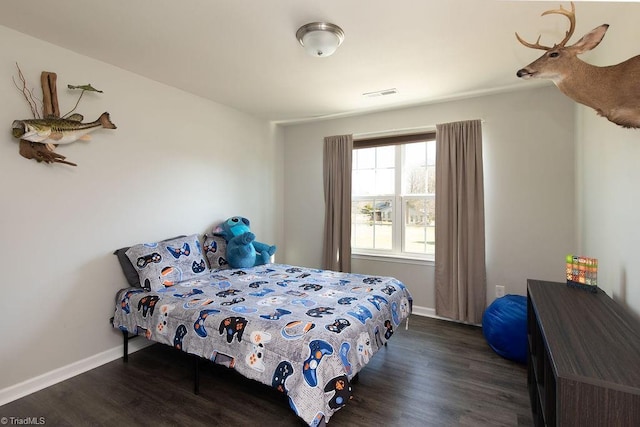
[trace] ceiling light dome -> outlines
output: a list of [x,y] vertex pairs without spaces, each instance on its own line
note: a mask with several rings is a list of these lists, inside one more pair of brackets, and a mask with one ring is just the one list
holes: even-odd
[[333,54],[344,39],[344,31],[338,26],[330,23],[318,22],[314,22],[301,26],[296,33],[296,37],[307,53],[312,56],[319,57],[326,57]]

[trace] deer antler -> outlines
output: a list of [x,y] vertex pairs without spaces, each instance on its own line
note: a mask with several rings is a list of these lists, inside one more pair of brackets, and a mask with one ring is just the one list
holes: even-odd
[[558,14],[566,16],[570,22],[570,29],[566,32],[565,37],[560,43],[555,45],[551,47],[542,45],[541,46],[539,42],[541,36],[539,36],[535,44],[528,43],[519,36],[517,32],[515,33],[516,37],[520,43],[527,47],[535,49],[548,50],[552,49],[556,47],[564,47],[573,34],[575,27],[575,7],[573,2],[571,2],[571,11],[566,10],[561,5],[559,9],[554,9],[543,12],[541,15],[542,16],[550,14]]

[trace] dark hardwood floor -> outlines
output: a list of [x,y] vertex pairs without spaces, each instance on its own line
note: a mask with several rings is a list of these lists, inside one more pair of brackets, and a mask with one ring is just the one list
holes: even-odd
[[[480,328],[412,315],[408,332],[403,325],[397,329],[388,346],[376,354],[353,385],[354,399],[331,418],[328,426],[532,426],[532,421],[526,382],[526,367],[497,356],[487,345]],[[237,375],[234,371],[207,363],[202,364],[200,370],[200,395],[193,394],[192,359],[172,348],[157,344],[130,355],[129,364],[117,360],[65,381],[0,407],[0,416],[9,418],[44,417],[45,425],[62,426],[250,426],[302,426],[306,425],[290,409],[286,398],[275,390]]]

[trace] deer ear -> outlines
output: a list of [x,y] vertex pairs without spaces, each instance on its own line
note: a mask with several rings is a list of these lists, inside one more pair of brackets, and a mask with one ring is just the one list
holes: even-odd
[[603,24],[585,35],[577,42],[570,47],[575,50],[576,50],[578,54],[591,50],[599,44],[603,38],[609,26],[608,24]]

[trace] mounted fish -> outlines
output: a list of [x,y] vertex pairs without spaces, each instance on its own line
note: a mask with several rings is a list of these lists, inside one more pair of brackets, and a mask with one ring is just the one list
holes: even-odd
[[93,122],[87,123],[82,123],[83,116],[79,114],[74,114],[66,119],[53,117],[40,119],[15,120],[12,125],[12,132],[14,137],[28,141],[50,145],[57,144],[67,144],[79,140],[86,141],[92,139],[89,133],[101,128],[112,129],[116,129],[116,126],[110,121],[109,113],[105,112],[98,119]]
[[68,144],[78,140],[88,141],[92,137],[88,134],[100,128],[111,129],[116,129],[107,112],[103,113],[96,121],[82,124],[83,116],[79,114],[73,114],[85,92],[103,93],[90,84],[80,85],[67,85],[67,88],[72,90],[79,89],[81,92],[72,110],[61,117],[58,105],[56,84],[57,80],[56,73],[42,71],[41,80],[43,96],[41,104],[42,112],[38,106],[38,100],[28,86],[20,67],[16,64],[21,85],[14,80],[17,89],[21,92],[29,105],[34,119],[15,120],[12,125],[12,135],[19,140],[19,154],[28,159],[34,159],[38,162],[53,163],[62,163],[74,166],[77,165],[66,160],[65,156],[59,154],[53,151],[59,144]]

